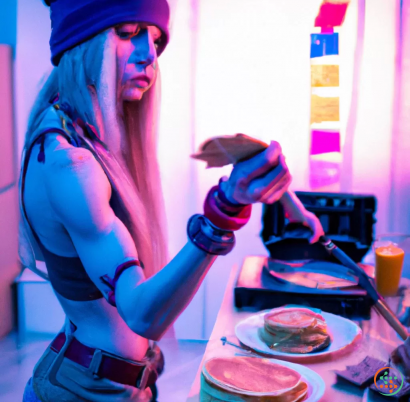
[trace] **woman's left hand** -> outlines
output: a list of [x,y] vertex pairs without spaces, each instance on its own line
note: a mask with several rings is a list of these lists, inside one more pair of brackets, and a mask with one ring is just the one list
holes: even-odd
[[323,234],[325,234],[321,223],[318,217],[314,214],[306,210],[305,209],[304,215],[304,219],[301,223],[312,231],[312,235],[309,239],[309,242],[312,244],[318,241],[320,237],[325,235]]
[[309,239],[309,243],[314,243],[318,241],[320,237],[325,234],[321,223],[319,219],[316,215],[311,212],[307,211],[303,204],[296,195],[293,191],[289,190],[281,197],[280,202],[284,209],[286,218],[293,223],[300,223],[307,227],[312,231],[312,235]]

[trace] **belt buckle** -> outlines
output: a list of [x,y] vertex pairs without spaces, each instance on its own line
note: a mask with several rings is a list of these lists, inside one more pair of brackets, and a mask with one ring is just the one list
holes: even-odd
[[101,378],[98,374],[99,369],[102,361],[103,354],[101,350],[100,349],[96,349],[94,353],[88,369],[93,378],[96,379]]
[[141,390],[145,390],[146,389],[150,374],[151,374],[152,370],[150,364],[147,364],[143,369],[142,374],[136,382],[136,387]]

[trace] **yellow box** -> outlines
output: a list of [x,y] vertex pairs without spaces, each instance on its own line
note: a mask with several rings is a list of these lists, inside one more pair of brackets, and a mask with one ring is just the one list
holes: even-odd
[[311,65],[311,87],[339,87],[339,65]]
[[311,95],[311,123],[320,123],[326,121],[340,121],[339,108],[339,97],[321,97],[317,95]]

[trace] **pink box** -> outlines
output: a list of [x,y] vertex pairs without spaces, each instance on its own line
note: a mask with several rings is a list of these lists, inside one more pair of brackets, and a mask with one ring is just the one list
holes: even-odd
[[12,77],[12,50],[10,46],[0,44],[0,131],[0,192],[6,187],[12,184],[16,180],[15,149],[14,127],[13,118],[13,101],[12,90],[13,86]]
[[339,131],[325,130],[311,130],[311,142],[310,155],[316,155],[325,153],[336,152],[341,152],[340,141],[340,135]]

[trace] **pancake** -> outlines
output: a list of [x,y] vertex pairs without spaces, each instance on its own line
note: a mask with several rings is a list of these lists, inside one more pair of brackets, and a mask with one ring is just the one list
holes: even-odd
[[249,159],[268,148],[268,144],[253,138],[244,134],[237,134],[233,136],[223,136],[211,138],[203,143],[200,147],[198,153],[191,155],[192,158],[202,160],[207,162],[207,168],[216,167],[221,167],[226,165],[233,164]]
[[309,309],[300,307],[281,307],[273,310],[265,315],[264,320],[264,327],[259,330],[259,336],[270,348],[286,353],[304,354],[322,350],[330,345],[331,339],[327,330],[327,325],[323,316]]
[[[202,372],[201,387],[201,401],[222,401],[233,400],[277,402],[294,402],[303,400],[308,390],[306,383],[301,380],[301,375],[296,371],[282,365],[273,363],[270,360],[256,357],[222,357],[209,360],[204,364]],[[234,396],[237,398],[229,399],[228,396]],[[204,395],[208,395],[209,399],[202,397]]]
[[260,393],[275,394],[279,395],[296,387],[299,383],[301,379],[301,375],[293,370],[283,366],[269,362],[269,360],[255,357],[231,357],[227,358],[217,358],[209,360],[205,365],[206,373],[219,383],[225,384],[230,388],[242,391],[248,391]]

